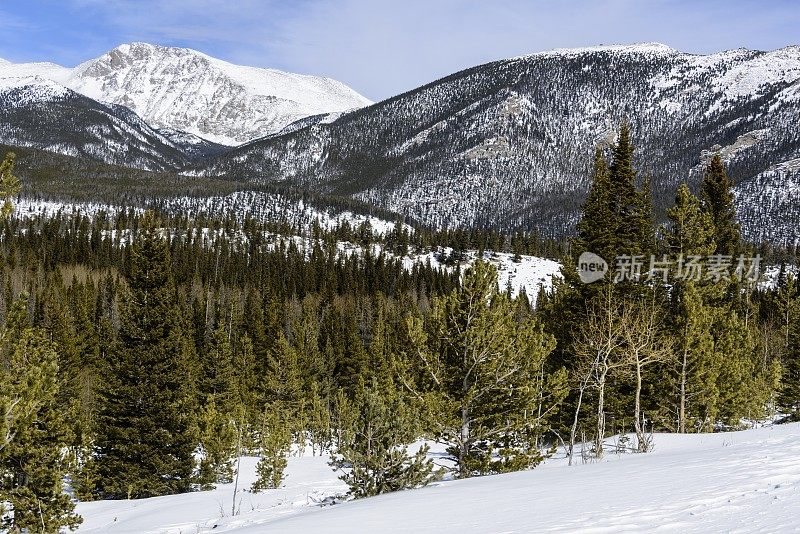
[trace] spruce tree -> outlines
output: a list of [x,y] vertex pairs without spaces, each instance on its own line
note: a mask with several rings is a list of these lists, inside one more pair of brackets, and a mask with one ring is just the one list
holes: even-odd
[[714,254],[735,256],[741,251],[741,234],[739,225],[736,220],[736,213],[734,203],[734,196],[732,192],[732,182],[728,176],[720,154],[715,154],[707,166],[700,189],[700,198],[702,202],[703,211],[709,215],[714,226],[715,247]]
[[196,442],[193,418],[193,351],[190,334],[186,332],[176,298],[168,244],[158,233],[153,218],[148,216],[130,251],[130,269],[126,276],[127,286],[121,307],[121,325],[118,339],[109,357],[110,372],[105,384],[97,428],[97,494],[104,499],[142,498],[188,491],[191,487]]
[[648,189],[638,190],[636,172],[633,165],[634,147],[631,140],[628,123],[623,123],[620,129],[617,142],[612,150],[613,156],[609,172],[609,193],[608,198],[611,223],[607,230],[612,245],[607,253],[610,257],[604,259],[611,264],[618,255],[645,255],[651,251],[652,239],[652,219]]
[[610,204],[610,178],[608,165],[602,152],[598,147],[595,153],[591,184],[588,196],[582,207],[582,216],[577,225],[577,237],[573,243],[573,249],[576,257],[584,252],[592,252],[599,255],[608,261],[614,259],[609,255],[614,254],[613,243],[613,231],[612,216]]

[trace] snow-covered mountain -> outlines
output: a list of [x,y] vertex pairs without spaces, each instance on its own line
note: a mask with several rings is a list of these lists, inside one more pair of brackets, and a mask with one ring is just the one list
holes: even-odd
[[39,148],[66,155],[77,156],[113,164],[151,170],[169,170],[188,164],[193,159],[184,147],[153,129],[134,113],[125,107],[98,102],[77,93],[53,81],[36,76],[0,78],[0,142],[10,145]]
[[[702,164],[712,151],[721,151],[738,186],[740,213],[749,237],[786,241],[800,235],[800,216],[795,193],[800,183],[793,161],[800,157],[800,46],[765,52],[741,49],[709,55],[685,54],[659,43],[551,51],[480,65],[331,121],[319,121],[236,149],[195,170],[198,174],[243,176],[255,181],[282,181],[370,202],[436,226],[496,225],[508,227],[534,227],[556,234],[570,232],[587,189],[590,163],[596,146],[607,146],[622,120],[630,121],[638,148],[639,166],[651,177],[657,208],[662,210],[673,201],[676,184],[684,179],[695,185],[701,177]],[[766,189],[757,184],[770,184],[770,202],[765,202]]]
[[348,110],[368,105],[370,101],[342,83],[328,78],[288,73],[277,70],[240,66],[216,59],[191,49],[164,47],[141,43],[123,44],[98,58],[69,69],[49,63],[16,64],[0,63],[0,77],[36,76],[54,81],[92,99],[124,106],[135,112],[154,127],[183,131],[220,144],[233,146],[277,132],[293,122],[308,116]]
[[[562,235],[571,232],[587,189],[590,163],[596,146],[609,146],[621,121],[629,120],[637,146],[638,166],[650,177],[658,214],[673,202],[675,187],[683,179],[696,186],[709,155],[721,152],[735,181],[739,213],[747,238],[784,244],[798,241],[800,229],[800,73],[800,46],[765,52],[742,49],[707,55],[686,54],[657,43],[558,50],[503,60],[468,69],[377,104],[347,112],[341,110],[369,103],[346,87],[331,80],[231,65],[194,51],[135,43],[123,46],[71,70],[49,63],[21,64],[0,63],[0,142],[23,144],[145,169],[179,170],[189,175],[219,176],[258,183],[275,182],[337,196],[348,196],[435,227],[485,225],[506,228],[535,228],[545,234]],[[232,149],[213,142],[235,143],[264,136]],[[106,126],[103,114],[115,116]]]

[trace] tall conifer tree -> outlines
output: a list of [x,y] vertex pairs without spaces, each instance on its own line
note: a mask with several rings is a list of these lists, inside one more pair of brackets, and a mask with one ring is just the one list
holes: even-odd
[[728,176],[721,155],[717,154],[712,157],[705,172],[701,186],[700,195],[704,212],[710,216],[714,226],[715,246],[714,254],[735,256],[741,249],[741,234],[739,225],[737,221],[732,190],[732,182]]
[[189,334],[183,328],[173,283],[170,256],[167,242],[159,235],[152,217],[148,215],[131,249],[130,270],[127,276],[127,286],[122,305],[119,338],[109,358],[110,374],[103,392],[104,401],[98,418],[97,439],[97,493],[104,498],[141,498],[183,492],[190,489],[194,460],[192,455],[196,445],[193,420],[193,381],[191,369],[195,368]]

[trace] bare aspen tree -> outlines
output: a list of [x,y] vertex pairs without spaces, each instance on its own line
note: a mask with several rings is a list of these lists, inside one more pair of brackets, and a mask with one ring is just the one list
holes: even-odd
[[624,341],[627,362],[632,369],[636,382],[634,404],[634,426],[637,438],[637,451],[646,453],[651,445],[644,435],[641,410],[641,396],[644,368],[652,364],[666,361],[673,356],[673,349],[668,337],[664,335],[659,325],[660,309],[655,302],[651,301],[643,304],[627,303],[623,308],[620,324]]
[[609,285],[598,298],[598,302],[589,309],[586,320],[579,328],[574,347],[574,351],[578,361],[586,362],[586,371],[592,386],[597,389],[595,452],[597,458],[603,458],[603,442],[605,431],[605,390],[609,375],[630,365],[622,349],[624,342],[624,331],[621,320],[622,313],[621,306],[615,297],[613,287]]

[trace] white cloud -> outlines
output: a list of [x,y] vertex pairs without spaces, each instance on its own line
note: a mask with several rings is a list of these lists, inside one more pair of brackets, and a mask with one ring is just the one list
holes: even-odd
[[788,44],[795,36],[800,13],[790,1],[720,0],[610,0],[603,2],[587,0],[480,0],[304,0],[287,2],[278,0],[69,0],[88,15],[102,18],[119,42],[137,40],[194,47],[230,61],[330,76],[349,84],[372,99],[389,96],[481,62],[553,48],[619,42],[660,41],[685,51],[706,52],[739,47],[774,48]]

